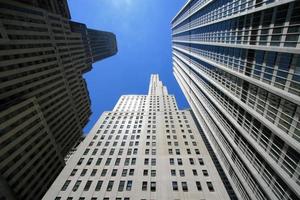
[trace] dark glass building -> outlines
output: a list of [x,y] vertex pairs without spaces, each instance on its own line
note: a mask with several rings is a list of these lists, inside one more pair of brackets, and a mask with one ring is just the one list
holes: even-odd
[[93,62],[114,55],[117,51],[115,34],[101,31],[91,30],[82,25],[81,31],[76,30],[70,20],[70,14],[66,0],[27,0],[12,1],[8,0],[0,0],[0,142],[0,199],[40,199],[59,173],[65,164],[64,159],[70,150],[74,147],[83,134],[82,130],[88,121],[91,113],[89,96],[83,74],[90,70]]

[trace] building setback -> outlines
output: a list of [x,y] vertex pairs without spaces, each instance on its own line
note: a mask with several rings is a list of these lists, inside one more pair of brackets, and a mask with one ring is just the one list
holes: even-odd
[[178,110],[174,95],[169,95],[167,89],[159,79],[158,75],[151,75],[148,95],[122,95],[112,112],[104,112],[85,139],[80,145],[75,153],[70,159],[66,166],[45,195],[43,200],[73,200],[77,199],[84,200],[115,200],[154,199],[158,200],[165,199],[198,199],[221,199],[225,200],[230,199],[217,170],[208,152],[189,110]]
[[186,97],[209,143],[234,190],[239,199],[268,199],[275,200],[280,199],[293,200],[300,199],[300,123],[299,119],[300,113],[300,43],[300,1],[290,0],[257,0],[253,1],[243,0],[189,0],[172,20],[173,64],[174,74]]
[[117,51],[115,34],[111,33],[89,29],[84,25],[76,30],[76,22],[71,22],[68,6],[66,0],[21,0],[17,1],[5,0],[0,0],[0,116],[0,198],[30,200],[41,198],[64,166],[64,158],[81,137],[83,128],[87,122],[91,113],[89,96],[85,81],[82,74],[90,70],[93,62],[115,54]]

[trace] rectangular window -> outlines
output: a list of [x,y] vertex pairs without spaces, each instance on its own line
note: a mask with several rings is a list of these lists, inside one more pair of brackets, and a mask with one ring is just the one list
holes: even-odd
[[122,174],[123,177],[127,176],[127,173],[128,169],[123,169]]
[[147,181],[143,181],[142,184],[142,190],[145,191],[147,190]]
[[178,185],[177,181],[172,181],[172,185],[173,191],[178,191]]
[[106,191],[111,191],[113,189],[114,181],[109,181],[107,187]]
[[91,165],[91,164],[93,160],[93,158],[89,158],[87,164],[87,165]]
[[202,189],[200,181],[196,181],[196,186],[198,190],[199,191],[203,190]]
[[182,186],[182,190],[185,192],[189,191],[188,190],[187,182],[181,182]]
[[78,170],[79,169],[73,169],[70,175],[70,176],[74,176]]
[[198,176],[197,170],[195,169],[192,170],[194,176]]
[[110,165],[111,161],[111,158],[107,158],[107,159],[105,163],[106,166]]
[[103,183],[103,181],[98,181],[95,188],[95,191],[100,191]]
[[180,158],[177,159],[178,165],[182,165],[182,159]]
[[129,176],[133,176],[134,174],[134,169],[130,169],[129,172]]
[[212,182],[206,182],[207,184],[207,186],[210,192],[214,192],[214,188],[212,184]]
[[83,169],[80,175],[81,176],[85,176],[85,175],[87,171],[87,169]]
[[126,189],[127,191],[131,191],[132,185],[132,181],[130,179],[128,182],[127,180],[127,184]]
[[80,180],[78,180],[73,187],[72,191],[77,191],[77,190],[79,187],[82,181]]
[[97,169],[93,169],[91,173],[91,176],[95,176],[97,172]]
[[208,171],[206,170],[202,170],[204,176],[208,176]]
[[185,176],[185,174],[184,170],[179,170],[179,173],[181,177]]
[[204,162],[202,158],[198,158],[199,163],[200,165],[204,165]]
[[123,191],[124,190],[125,182],[126,181],[120,181],[118,189],[118,191]]
[[143,172],[144,177],[145,176],[148,176],[148,170],[146,168]]
[[155,192],[156,190],[156,182],[151,182],[150,186],[151,192]]
[[156,170],[151,170],[151,176],[154,177],[156,176]]
[[119,166],[121,158],[117,158],[115,162],[115,166]]
[[89,180],[89,182],[88,180],[84,188],[84,191],[88,191],[92,183],[93,182]]
[[151,159],[151,164],[152,166],[156,166],[156,159],[154,158]]
[[171,170],[171,176],[176,176],[176,170],[172,169]]
[[65,191],[70,183],[72,181],[68,180],[64,183],[64,184],[62,188],[61,187],[61,191]]
[[101,176],[105,176],[107,172],[107,169],[103,169],[101,173]]
[[98,158],[96,164],[98,166],[101,164],[102,158]]
[[117,172],[117,169],[113,169],[111,175],[112,176],[116,176]]
[[149,164],[149,160],[150,159],[146,158],[144,160],[144,165],[148,165]]

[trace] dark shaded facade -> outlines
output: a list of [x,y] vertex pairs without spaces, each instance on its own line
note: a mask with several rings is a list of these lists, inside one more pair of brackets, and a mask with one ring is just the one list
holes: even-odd
[[[82,130],[88,121],[91,113],[89,96],[85,80],[81,75],[91,69],[92,63],[98,59],[93,59],[93,53],[91,45],[93,41],[104,40],[110,38],[89,39],[87,27],[83,25],[85,31],[80,32],[72,28],[68,6],[65,0],[43,1],[39,0],[23,1],[0,0],[0,127],[0,184],[11,189],[4,192],[0,189],[0,199],[40,199],[65,164],[64,158],[82,136]],[[109,48],[117,50],[115,46],[97,48],[94,53],[100,54]],[[116,51],[112,54],[103,53],[107,57],[116,53]],[[109,35],[115,40],[114,34]]]

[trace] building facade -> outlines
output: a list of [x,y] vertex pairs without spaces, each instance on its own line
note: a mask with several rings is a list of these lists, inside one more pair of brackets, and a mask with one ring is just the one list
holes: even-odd
[[172,45],[174,74],[186,97],[206,137],[236,194],[241,199],[280,199],[293,200],[300,199],[300,120],[300,47],[300,1],[287,0],[189,0],[172,20]]
[[77,199],[84,200],[135,200],[154,199],[158,200],[167,199],[190,199],[204,200],[213,199],[222,199],[226,200],[230,198],[201,137],[191,114],[189,110],[178,110],[174,95],[169,95],[167,89],[159,79],[158,75],[151,75],[148,95],[129,95],[121,96],[113,110],[109,112],[104,112],[85,139],[79,146],[75,154],[71,157],[66,166],[43,198],[45,200],[73,200]]
[[[100,31],[92,30],[85,27],[77,31],[76,26],[70,19],[70,14],[66,0],[55,0],[51,1],[41,0],[18,1],[6,0],[0,0],[0,116],[0,184],[10,189],[8,190],[0,190],[0,198],[15,199],[40,199],[64,166],[64,158],[81,137],[83,128],[87,122],[91,113],[89,96],[83,74],[90,70],[93,62],[99,60],[99,54],[103,55],[102,59],[117,53],[115,34]],[[96,49],[90,44],[94,42],[98,44]],[[101,46],[99,41],[107,41]],[[89,32],[96,32],[96,34],[89,34]]]

